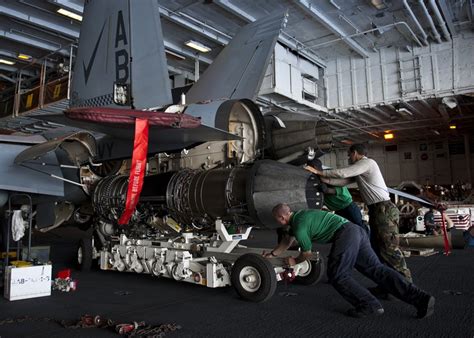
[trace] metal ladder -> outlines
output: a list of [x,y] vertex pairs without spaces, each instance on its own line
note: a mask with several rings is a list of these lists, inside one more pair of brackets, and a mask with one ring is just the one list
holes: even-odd
[[[410,94],[420,94],[423,90],[421,79],[421,65],[419,56],[414,56],[416,57],[405,59],[398,59],[399,73],[399,87],[402,97],[410,96]],[[404,67],[404,63],[408,63],[408,67]],[[408,75],[414,75],[411,77],[405,77]]]

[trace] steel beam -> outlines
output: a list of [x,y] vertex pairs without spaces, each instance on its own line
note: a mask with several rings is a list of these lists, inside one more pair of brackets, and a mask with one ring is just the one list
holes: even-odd
[[368,112],[362,109],[355,109],[356,113],[357,111],[358,113],[368,117],[368,118],[381,123],[385,122],[384,120],[379,117],[375,116],[375,115]]
[[0,36],[9,39],[22,43],[38,48],[50,51],[57,52],[62,55],[69,56],[69,50],[62,48],[62,44],[56,44],[45,42],[40,41],[27,36],[22,35],[15,32],[7,31],[0,29]]
[[[3,64],[0,64],[0,69],[8,72],[15,73],[19,74],[19,69],[15,67]],[[35,72],[27,70],[22,70],[22,75],[26,75],[32,77],[32,76],[36,76]]]
[[[163,6],[159,6],[159,10],[161,15],[169,20],[178,24],[188,29],[204,36],[209,39],[218,43],[222,45],[227,45],[230,41],[231,37],[224,33],[220,32],[216,29],[211,29],[206,27],[207,25],[183,13],[179,13],[173,12]],[[191,20],[197,22],[198,24],[191,22]]]
[[408,109],[411,111],[415,112],[418,116],[420,116],[424,118],[429,117],[429,114],[425,114],[423,113],[410,103],[408,102],[404,102],[400,103],[402,104]]
[[4,5],[0,5],[0,14],[6,15],[6,16],[14,18],[21,21],[27,22],[36,26],[57,32],[77,39],[79,36],[79,27],[75,28],[68,27],[65,25],[61,25],[54,22],[58,20],[57,16],[40,13],[30,14],[32,13],[26,13],[16,6],[9,4],[8,7]]
[[65,0],[48,0],[49,2],[57,5],[66,9],[82,14],[84,6],[79,4],[77,4],[71,1]]
[[383,116],[388,119],[391,119],[391,114],[383,110],[382,107],[370,107],[369,109],[373,110],[377,113]]
[[[164,44],[165,48],[166,48],[184,55],[194,59],[196,57],[196,53],[193,53],[180,46],[179,46],[172,42],[164,40]],[[207,64],[210,64],[214,61],[202,55],[201,53],[199,56],[199,60]]]
[[447,110],[442,111],[442,109],[436,110],[425,100],[420,100],[419,102],[432,114],[437,116],[441,116],[445,121],[449,120],[449,114],[445,111]]
[[349,37],[344,37],[348,35],[335,23],[327,16],[317,8],[311,4],[309,0],[299,0],[295,3],[297,4],[319,22],[332,32],[342,38],[345,43],[353,50],[363,57],[367,58],[370,56],[365,49],[358,43],[353,39]]
[[16,83],[16,80],[13,79],[5,75],[1,74],[0,73],[0,78],[1,78],[8,81],[12,83]]

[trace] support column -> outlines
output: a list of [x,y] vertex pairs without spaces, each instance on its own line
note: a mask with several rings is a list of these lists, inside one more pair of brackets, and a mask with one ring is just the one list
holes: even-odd
[[195,62],[195,67],[194,71],[195,81],[196,83],[199,79],[199,55],[200,54],[196,53]]

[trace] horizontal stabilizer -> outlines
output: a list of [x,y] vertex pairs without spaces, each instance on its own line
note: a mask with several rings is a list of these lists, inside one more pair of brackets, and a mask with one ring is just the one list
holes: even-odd
[[[16,156],[14,163],[19,164],[36,159],[51,151],[56,150],[59,146],[64,146],[65,150],[70,156],[71,161],[74,163],[77,159],[81,158],[84,163],[87,159],[95,157],[96,147],[95,139],[89,132],[83,131],[79,131],[68,134],[62,137],[34,145],[26,149]],[[68,146],[73,141],[75,141],[82,146],[78,152],[79,149],[70,149],[75,151],[74,155],[68,152]],[[79,153],[83,153],[81,157]],[[82,163],[77,163],[75,164],[79,165]]]
[[76,120],[89,122],[107,124],[134,125],[137,118],[144,119],[148,119],[149,125],[162,127],[165,128],[193,128],[198,127],[201,123],[200,118],[180,113],[170,113],[158,111],[145,111],[141,110],[117,108],[99,107],[87,107],[85,108],[77,108],[69,109],[64,112],[65,116],[73,120]]
[[0,143],[0,160],[2,164],[0,167],[0,189],[5,190],[20,192],[49,195],[54,196],[64,196],[64,182],[50,176],[62,177],[61,170],[55,153],[51,152],[44,155],[40,161],[35,161],[29,162],[27,166],[16,165],[14,162],[18,154],[29,148],[29,146],[17,144],[8,144]]
[[0,135],[0,143],[4,143],[23,144],[37,144],[45,142],[46,140],[43,136],[39,135],[26,135],[28,136],[22,135]]
[[[133,151],[134,129],[133,125],[128,124],[106,123],[102,123],[70,119],[62,114],[56,115],[46,115],[36,116],[35,118],[87,130],[105,135],[97,136],[97,152],[96,161],[127,158],[131,157]],[[149,129],[149,154],[155,154],[161,152],[166,152],[179,151],[186,148],[190,148],[209,141],[225,141],[240,140],[240,137],[223,130],[202,125],[195,128],[174,128],[151,125]]]

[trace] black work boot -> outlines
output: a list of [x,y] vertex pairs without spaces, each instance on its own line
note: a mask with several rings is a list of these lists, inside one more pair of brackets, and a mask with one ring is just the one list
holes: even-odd
[[392,301],[397,299],[389,293],[384,289],[378,286],[374,287],[368,288],[369,292],[375,297],[380,300],[385,300]]
[[417,318],[421,319],[426,318],[430,316],[434,313],[435,299],[434,297],[428,294],[423,294],[421,297],[420,302],[416,305],[417,313]]

